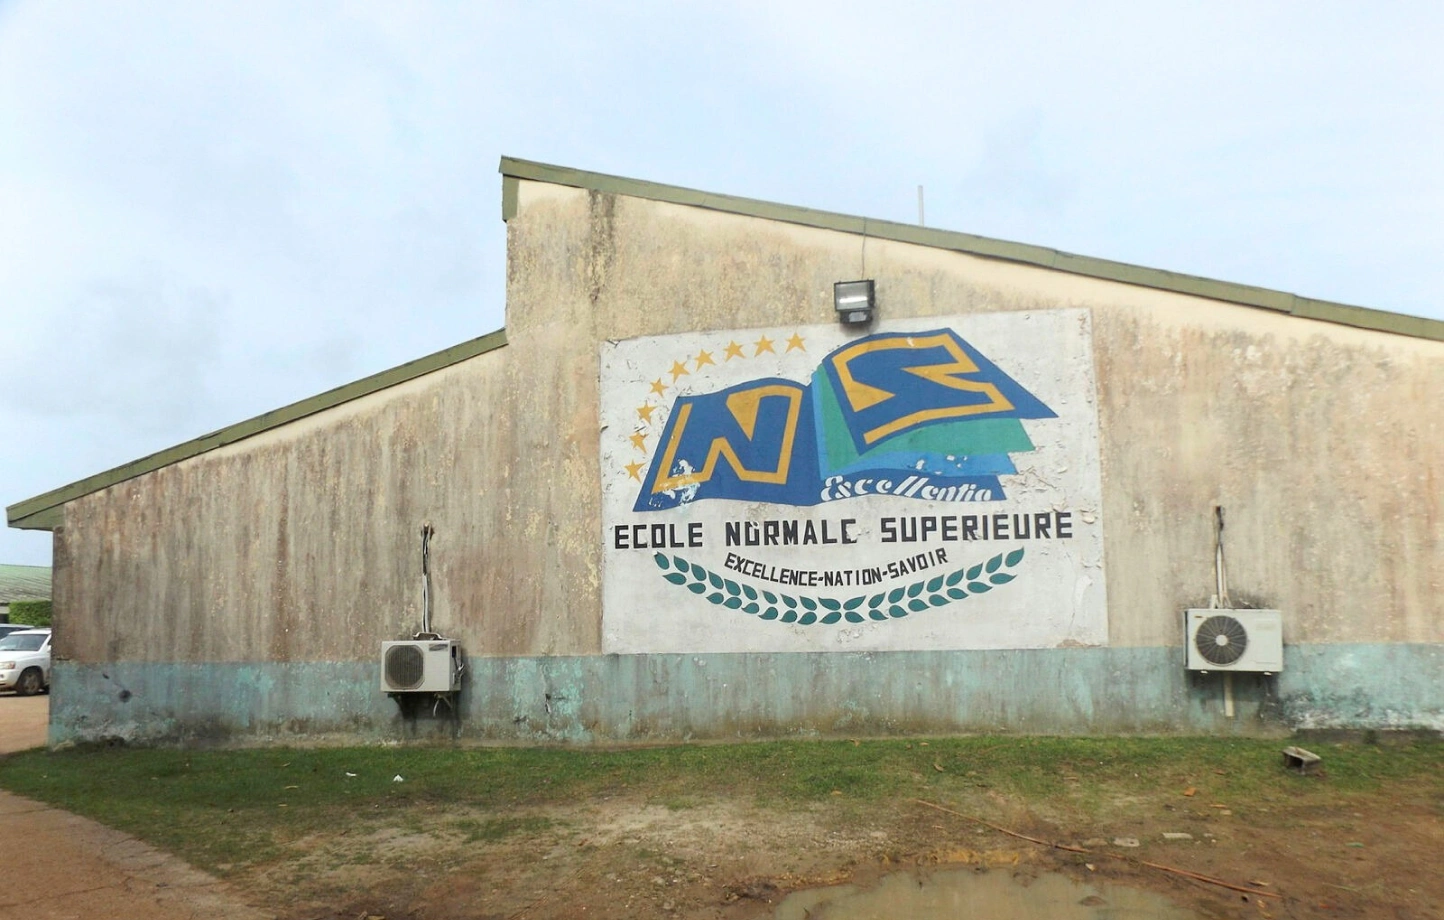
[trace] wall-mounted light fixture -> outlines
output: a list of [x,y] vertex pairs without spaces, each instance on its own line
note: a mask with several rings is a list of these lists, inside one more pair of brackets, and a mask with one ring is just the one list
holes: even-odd
[[875,282],[871,280],[837,282],[834,286],[834,305],[840,322],[847,324],[857,324],[866,323],[872,320],[875,308]]

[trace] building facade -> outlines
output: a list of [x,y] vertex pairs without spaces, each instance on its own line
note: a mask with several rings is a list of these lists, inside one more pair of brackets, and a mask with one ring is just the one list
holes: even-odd
[[[379,643],[415,635],[422,619],[420,527],[430,525],[432,629],[462,643],[466,666],[454,730],[469,738],[578,742],[990,731],[1271,733],[1302,727],[1444,727],[1444,324],[948,232],[854,218],[506,159],[502,163],[508,258],[506,329],[8,508],[10,525],[53,529],[56,645],[51,741],[116,736],[139,740],[308,736],[387,737],[417,729],[380,687]],[[1184,611],[1214,604],[1281,611],[1283,669],[1228,675],[1188,671]],[[840,323],[834,283],[873,279],[877,309],[870,323]]]

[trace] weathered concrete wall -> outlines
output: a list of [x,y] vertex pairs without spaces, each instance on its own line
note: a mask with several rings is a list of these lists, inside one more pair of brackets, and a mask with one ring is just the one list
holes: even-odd
[[546,647],[545,628],[513,601],[523,589],[507,576],[534,554],[516,537],[515,460],[511,450],[513,418],[503,407],[511,368],[503,349],[80,499],[66,506],[66,525],[56,536],[57,655],[77,662],[154,661],[342,661],[374,658],[380,640],[414,633],[420,621],[419,527],[433,523],[436,627],[466,634],[473,649],[512,653]]
[[[947,251],[523,181],[518,215],[510,224],[509,334],[519,339],[545,323],[590,323],[597,341],[679,331],[830,322],[833,281],[876,277],[882,318],[1084,307],[1092,310],[1101,432],[1111,645],[1181,645],[1181,609],[1206,605],[1214,585],[1212,508],[1224,506],[1231,596],[1238,602],[1285,610],[1285,642],[1444,642],[1444,414],[1431,408],[1444,404],[1444,345]],[[568,417],[595,418],[596,404],[567,406]],[[598,354],[590,348],[572,356],[595,370]]]
[[[1416,679],[1444,668],[1444,650],[1433,644],[1336,644],[1289,647],[1282,675],[1235,675],[1236,717],[1225,716],[1219,682],[1206,676],[1185,677],[1183,649],[1176,647],[1082,648],[993,651],[577,656],[472,658],[460,707],[459,737],[537,743],[641,742],[966,732],[1275,734],[1290,728],[1444,728],[1444,682]],[[357,738],[450,737],[454,726],[444,717],[403,722],[395,705],[375,690],[376,670],[371,661],[297,663],[122,663],[114,666],[63,664],[53,684],[51,743],[115,735],[143,741],[211,741],[237,737],[261,740],[328,734]]]
[[[749,736],[797,731],[1098,730],[1232,730],[1215,716],[1217,683],[1183,674],[1181,611],[1213,593],[1213,505],[1223,505],[1233,599],[1284,610],[1288,666],[1275,683],[1260,682],[1249,731],[1290,724],[1439,724],[1444,594],[1444,344],[1329,324],[974,256],[525,181],[509,231],[507,347],[69,503],[56,543],[57,682],[53,738],[101,735],[176,736],[211,725],[215,733],[394,732],[394,706],[375,690],[378,641],[412,633],[419,622],[419,526],[434,523],[435,626],[460,639],[473,658],[466,731],[477,736],[564,740]],[[1091,310],[1100,430],[1110,649],[988,653],[892,653],[876,656],[601,656],[598,346],[603,340],[689,331],[832,322],[832,282],[876,277],[883,319],[1070,307]],[[113,680],[126,680],[132,696],[120,701]]]

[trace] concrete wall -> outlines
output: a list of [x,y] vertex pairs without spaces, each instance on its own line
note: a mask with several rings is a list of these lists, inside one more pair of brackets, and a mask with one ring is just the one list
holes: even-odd
[[419,527],[428,520],[436,527],[437,626],[455,630],[452,611],[471,610],[476,630],[525,647],[526,621],[509,621],[504,565],[515,562],[509,530],[511,416],[495,410],[509,382],[505,350],[452,367],[71,502],[55,542],[56,654],[79,663],[134,661],[158,662],[329,661],[370,658],[380,638],[397,638],[419,622]]
[[[1444,344],[1314,321],[996,260],[524,180],[508,234],[508,347],[69,503],[56,538],[55,581],[58,665],[51,737],[398,733],[395,706],[375,689],[378,641],[410,634],[419,623],[419,525],[434,523],[435,626],[460,639],[472,657],[462,731],[479,736],[581,741],[869,731],[1268,731],[1299,725],[1443,725],[1444,539]],[[687,331],[831,323],[833,281],[876,277],[883,319],[1070,307],[1091,311],[1098,399],[1107,577],[1108,648],[1003,652],[901,652],[872,655],[600,655],[599,342]],[[1223,505],[1233,600],[1283,610],[1288,667],[1278,679],[1240,679],[1240,718],[1221,720],[1217,681],[1182,672],[1182,609],[1206,604],[1214,586],[1212,508]]]
[[[864,273],[877,279],[882,317],[1086,307],[1093,312],[1108,554],[1112,645],[1180,644],[1180,609],[1207,601],[1214,583],[1212,507],[1225,506],[1230,552],[1231,593],[1255,604],[1289,610],[1285,641],[1444,642],[1444,415],[1430,408],[1444,403],[1444,345],[959,254],[877,240],[848,235],[533,183],[522,183],[520,216],[511,223],[512,266],[552,266],[552,272],[513,272],[508,331],[517,340],[548,314],[609,339],[701,329],[815,323],[831,319],[832,282]],[[594,401],[565,410],[592,418]],[[575,357],[596,366],[594,350]],[[586,242],[566,239],[585,227]]]
[[[1183,650],[1177,646],[979,651],[668,655],[611,655],[472,658],[460,702],[460,733],[467,738],[538,743],[589,743],[946,733],[1272,733],[1294,728],[1444,729],[1443,649],[1436,644],[1345,643],[1289,646],[1281,675],[1235,675],[1235,717],[1226,716],[1217,675],[1185,675]],[[179,662],[57,663],[51,692],[52,741],[120,736],[137,741],[285,740],[296,735],[371,740],[400,737],[449,737],[455,728],[446,715],[404,723],[393,702],[377,691],[377,664],[371,659],[333,662]]]

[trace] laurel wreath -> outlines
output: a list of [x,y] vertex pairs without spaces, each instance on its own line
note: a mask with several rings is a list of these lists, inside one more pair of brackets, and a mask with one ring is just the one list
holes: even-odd
[[1015,568],[1024,557],[1024,549],[1020,548],[1004,554],[1000,553],[981,563],[873,595],[861,594],[845,600],[780,594],[729,579],[680,557],[656,553],[653,558],[668,582],[683,587],[713,604],[770,620],[801,625],[829,625],[844,621],[851,623],[897,619],[962,600],[970,595],[982,594],[1013,580],[1017,576],[1006,570]]

